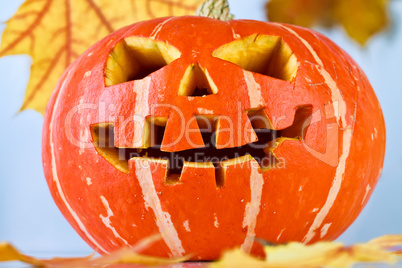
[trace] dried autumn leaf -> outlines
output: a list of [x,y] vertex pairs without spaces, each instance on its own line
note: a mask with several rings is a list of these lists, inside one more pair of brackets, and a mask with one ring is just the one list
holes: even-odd
[[161,235],[155,235],[148,238],[141,240],[137,244],[130,248],[125,247],[118,250],[107,255],[95,258],[91,255],[87,257],[77,258],[63,258],[39,259],[22,254],[10,244],[6,243],[0,243],[0,262],[17,261],[40,267],[50,267],[67,268],[74,267],[78,268],[83,267],[103,267],[111,265],[124,264],[158,265],[167,265],[182,262],[189,258],[184,257],[176,259],[168,259],[142,255],[138,253],[157,241],[161,239]]
[[400,257],[401,259],[402,257],[402,250],[397,250],[392,253]]
[[315,24],[321,22],[325,18],[330,18],[332,21],[331,14],[326,14],[324,13],[331,9],[331,5],[333,1],[321,0],[269,0],[266,6],[268,19],[271,21],[282,22],[299,25],[305,27],[310,27]]
[[165,16],[176,16],[192,14],[204,0],[122,0],[116,1],[102,0],[26,0],[13,17],[7,22],[0,45],[0,56],[23,54],[29,54],[33,60],[31,70],[31,74],[24,101],[21,110],[32,108],[43,114],[54,87],[62,73],[71,62],[94,43],[109,33],[121,27],[143,20]]
[[379,247],[383,249],[388,249],[392,248],[396,246],[402,246],[402,235],[386,235],[370,240],[368,243],[368,244]]
[[299,267],[309,267],[326,266],[330,264],[340,253],[343,247],[342,243],[326,242],[322,242],[307,246],[300,243],[290,243],[286,245],[272,246],[267,246],[264,248],[267,256],[267,264],[272,267],[290,267],[294,266]]
[[291,268],[336,267],[351,267],[358,263],[378,263],[393,264],[401,260],[401,256],[399,251],[391,252],[387,250],[391,247],[402,245],[402,235],[388,235],[373,240],[365,244],[358,244],[351,246],[345,246],[341,243],[335,242],[321,242],[310,245],[306,245],[294,242],[285,245],[267,246],[264,247],[265,251],[267,257],[265,261],[254,258],[238,249],[230,251],[225,253],[220,261],[211,265],[213,268],[230,267],[264,267],[287,268]]
[[0,243],[0,262],[17,261],[33,265],[33,266],[46,267],[50,266],[55,267],[76,267],[83,266],[82,264],[86,263],[94,256],[92,255],[87,257],[77,258],[55,258],[47,260],[43,260],[37,259],[33,257],[22,254],[16,249],[11,245],[7,243]]
[[[351,246],[345,246],[341,243],[335,242],[321,242],[310,245],[306,245],[299,243],[290,243],[285,245],[269,246],[264,247],[267,256],[266,260],[260,260],[249,255],[238,249],[227,251],[219,261],[212,263],[208,266],[213,268],[236,267],[244,267],[261,268],[263,267],[288,268],[338,267],[351,267],[356,264],[360,263],[375,263],[394,264],[402,261],[401,251],[397,251],[391,252],[387,250],[396,246],[402,246],[402,235],[388,235],[371,240],[365,244],[358,244]],[[160,239],[160,235],[155,235],[141,241],[136,245],[131,248],[123,248],[103,257],[93,258],[93,255],[81,258],[55,258],[47,260],[42,260],[22,254],[9,244],[5,243],[0,243],[0,262],[9,261],[18,261],[41,267],[103,267],[118,264],[166,265],[182,262],[186,260],[186,257],[178,259],[167,259],[140,255],[138,252],[143,250],[156,241]],[[199,264],[198,267],[204,267]]]
[[163,238],[160,234],[156,234],[147,238],[140,240],[137,244],[130,248],[124,247],[107,255],[95,259],[90,262],[92,268],[95,266],[104,267],[105,265],[122,264],[131,264],[154,265],[164,265],[173,264],[185,261],[189,258],[187,257],[178,258],[172,259],[168,259],[149,256],[142,255],[138,254],[155,242],[156,242]]
[[343,247],[341,251],[336,255],[332,261],[328,263],[327,267],[352,267],[358,263],[375,263],[394,264],[399,260],[395,254],[368,244],[357,244],[350,247]]
[[91,266],[97,266],[102,267],[106,265],[117,264],[131,264],[154,265],[163,265],[174,264],[182,262],[189,259],[186,257],[174,259],[168,259],[149,256],[145,256],[134,252],[131,248],[123,248],[106,256],[101,257],[90,262]]
[[389,21],[387,10],[389,0],[271,0],[266,4],[268,20],[295,24],[307,27],[311,27],[317,25],[326,26],[330,26],[338,24],[342,25],[348,35],[363,46],[371,36],[377,33],[385,28]]
[[240,249],[237,248],[229,251],[225,252],[219,261],[213,263],[208,266],[210,268],[218,268],[247,267],[258,268],[267,267],[267,265],[265,261],[257,259],[251,256]]
[[341,23],[345,29],[348,35],[361,44],[364,45],[371,36],[380,31],[387,25],[388,21],[387,10],[389,0],[338,0],[336,5],[334,7],[334,15],[337,21]]

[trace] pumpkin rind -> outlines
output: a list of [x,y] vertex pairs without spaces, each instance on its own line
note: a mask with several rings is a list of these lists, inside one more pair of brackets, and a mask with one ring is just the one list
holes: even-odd
[[[116,31],[97,43],[75,61],[63,74],[48,105],[43,130],[43,164],[46,178],[53,197],[60,210],[72,226],[91,247],[103,254],[124,246],[134,245],[140,239],[160,232],[163,239],[143,252],[158,256],[182,256],[193,253],[193,259],[213,260],[219,257],[223,250],[237,246],[256,255],[264,255],[261,246],[253,241],[255,236],[275,243],[294,241],[311,242],[336,239],[356,218],[368,200],[381,174],[385,150],[385,125],[380,105],[366,76],[349,55],[324,36],[314,31],[290,25],[247,20],[220,21],[202,17],[172,17],[140,22]],[[135,135],[135,126],[124,125],[119,119],[132,117],[136,113],[161,118],[168,118],[162,148],[168,151],[177,151],[195,148],[184,136],[175,145],[167,146],[170,140],[180,136],[180,119],[171,109],[161,105],[150,112],[154,103],[173,105],[182,111],[187,123],[195,115],[211,111],[215,115],[224,115],[234,120],[233,129],[243,131],[248,122],[247,111],[254,108],[263,108],[274,129],[279,130],[292,125],[298,107],[312,106],[312,122],[306,129],[303,139],[283,139],[272,152],[283,164],[262,172],[252,157],[245,157],[236,164],[226,166],[224,186],[216,186],[214,167],[210,165],[185,165],[178,183],[170,185],[165,184],[166,162],[135,158],[129,160],[127,173],[114,167],[99,154],[92,143],[91,126],[101,123],[113,123],[115,127],[115,141],[128,148]],[[287,81],[244,70],[235,64],[213,56],[214,51],[224,45],[257,33],[270,36],[279,36],[296,55],[298,67],[295,78]],[[179,58],[143,79],[106,86],[104,77],[108,55],[122,39],[135,36],[166,42],[182,53]],[[219,91],[200,99],[178,95],[182,76],[193,63],[205,69]],[[232,138],[234,147],[255,141],[252,135],[235,137],[222,134],[219,142],[225,144],[225,139]],[[188,136],[200,146],[201,135],[195,131]],[[253,96],[258,93],[261,97],[258,103]]]

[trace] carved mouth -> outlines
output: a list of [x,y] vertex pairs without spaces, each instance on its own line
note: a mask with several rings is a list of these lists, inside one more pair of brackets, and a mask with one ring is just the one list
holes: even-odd
[[[169,172],[175,174],[180,174],[184,162],[210,162],[217,166],[221,162],[241,157],[249,154],[262,166],[266,167],[269,160],[264,150],[269,147],[269,142],[275,140],[278,132],[270,129],[255,130],[259,141],[242,146],[222,149],[217,149],[214,144],[214,140],[215,133],[207,132],[201,132],[204,141],[205,147],[174,152],[168,152],[160,150],[163,137],[163,131],[157,131],[156,142],[154,146],[145,149],[133,148],[119,148],[114,146],[114,128],[112,124],[93,126],[93,134],[94,140],[97,140],[96,148],[99,150],[110,149],[115,149],[118,153],[120,160],[127,161],[134,157],[142,157],[162,159],[169,161]],[[106,137],[100,138],[101,132]]]
[[217,177],[219,176],[219,168],[222,162],[230,161],[235,163],[237,159],[249,155],[257,161],[262,171],[265,171],[274,167],[280,162],[273,154],[272,150],[276,147],[279,140],[290,139],[301,139],[303,135],[303,129],[310,118],[312,109],[311,106],[301,106],[296,112],[293,124],[289,127],[279,131],[267,128],[258,127],[259,124],[254,123],[253,127],[258,139],[256,142],[237,147],[218,149],[215,147],[214,140],[215,133],[204,131],[200,128],[205,147],[174,152],[168,152],[160,150],[164,134],[164,127],[155,126],[155,145],[146,149],[142,148],[119,148],[115,146],[114,139],[114,124],[108,123],[94,124],[91,128],[93,143],[97,152],[116,168],[127,173],[129,172],[128,162],[132,157],[152,159],[167,160],[168,164],[168,169],[167,176],[178,178],[182,171],[184,162],[211,163],[215,166]]

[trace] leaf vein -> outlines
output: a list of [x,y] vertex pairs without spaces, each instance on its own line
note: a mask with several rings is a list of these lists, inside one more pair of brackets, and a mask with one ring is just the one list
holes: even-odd
[[95,12],[99,19],[101,20],[102,24],[106,27],[109,32],[113,32],[114,30],[112,26],[108,20],[106,18],[99,7],[95,4],[93,0],[87,0],[88,3],[92,8]]
[[65,66],[68,67],[68,66],[71,62],[72,55],[71,54],[72,50],[71,52],[71,9],[69,0],[65,0],[65,5],[66,27],[66,61]]
[[32,33],[35,28],[41,23],[42,19],[47,11],[48,11],[51,5],[52,0],[47,0],[45,5],[42,10],[38,13],[37,17],[31,25],[24,31],[12,42],[6,47],[2,50],[0,52],[0,57],[1,57],[7,54],[6,53],[17,45],[25,38],[31,33]]

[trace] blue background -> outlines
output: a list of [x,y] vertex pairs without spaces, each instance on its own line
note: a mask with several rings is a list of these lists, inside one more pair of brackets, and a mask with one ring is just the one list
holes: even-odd
[[[80,238],[64,219],[52,200],[43,175],[41,160],[41,134],[43,119],[39,113],[31,110],[17,113],[22,103],[29,75],[31,59],[25,55],[0,57],[0,218],[0,239],[11,242],[25,252],[34,254],[49,253],[68,255],[73,254],[85,254],[93,252]],[[360,47],[346,36],[342,29],[336,29],[329,31],[318,29],[337,43],[349,53],[365,71],[371,82],[383,107],[387,128],[387,149],[383,173],[371,199],[357,220],[339,239],[346,243],[363,242],[380,235],[394,233],[402,233],[402,111],[401,103],[402,97],[402,1],[392,1],[390,9],[393,20],[389,30],[374,37],[364,49]],[[232,12],[239,19],[248,19],[265,20],[264,9],[264,0],[231,0],[230,4]],[[15,13],[22,0],[0,1],[0,21],[6,21]],[[1,33],[5,27],[3,23],[0,27]]]

